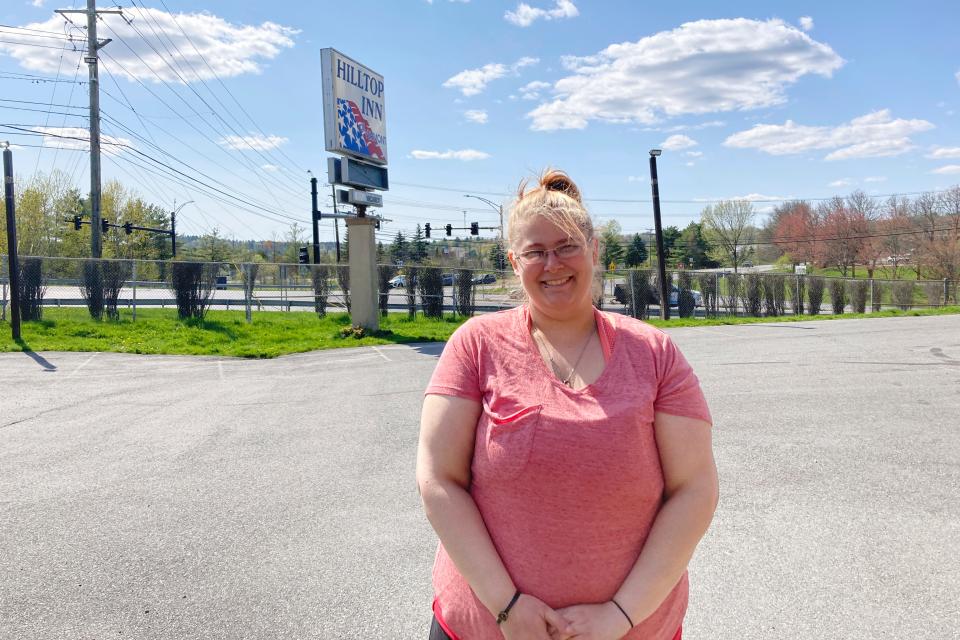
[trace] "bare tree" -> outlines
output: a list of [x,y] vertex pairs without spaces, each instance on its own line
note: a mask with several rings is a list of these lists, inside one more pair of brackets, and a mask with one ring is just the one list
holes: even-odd
[[754,224],[756,213],[751,202],[744,200],[725,200],[706,207],[701,214],[701,220],[707,240],[712,246],[709,252],[718,261],[731,263],[736,274],[739,267],[749,254],[754,238],[755,229]]

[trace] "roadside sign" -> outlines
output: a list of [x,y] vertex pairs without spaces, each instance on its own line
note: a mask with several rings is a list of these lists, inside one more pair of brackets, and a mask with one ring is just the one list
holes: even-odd
[[332,48],[323,48],[321,52],[321,64],[325,149],[330,152],[347,155],[378,164],[387,165],[387,140],[385,122],[384,80],[382,76]]

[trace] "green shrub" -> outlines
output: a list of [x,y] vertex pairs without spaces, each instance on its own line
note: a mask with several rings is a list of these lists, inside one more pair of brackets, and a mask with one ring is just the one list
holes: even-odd
[[825,281],[823,277],[817,276],[809,276],[807,280],[809,306],[807,310],[809,315],[819,315],[823,301],[825,285]]
[[766,316],[784,316],[785,310],[786,288],[784,276],[778,275],[768,275],[763,277],[764,305],[764,311]]
[[440,267],[421,267],[419,270],[419,276],[417,285],[419,290],[421,306],[424,316],[431,318],[442,318],[443,296],[443,275]]
[[867,297],[869,292],[870,282],[866,280],[853,280],[847,282],[847,289],[853,311],[855,313],[861,314],[865,312]]
[[902,310],[906,311],[912,308],[913,304],[914,284],[909,281],[897,281],[892,284],[892,293],[893,303]]
[[20,316],[22,321],[37,321],[42,320],[43,310],[43,300],[47,289],[43,269],[42,259],[37,257],[19,258],[19,300]]
[[692,282],[691,275],[688,271],[680,271],[678,275],[678,313],[680,318],[688,318],[693,316],[695,311],[695,299],[691,291],[692,287],[691,282]]
[[845,283],[842,279],[836,278],[831,278],[829,286],[830,288],[831,302],[833,314],[838,315],[843,314],[846,306],[846,290]]
[[806,276],[797,275],[790,278],[791,292],[791,304],[794,315],[800,316],[804,314],[804,307],[806,284]]
[[763,288],[761,275],[756,273],[751,273],[743,276],[743,290],[744,308],[747,314],[754,317],[760,317],[762,313]]
[[205,316],[210,298],[213,292],[219,265],[211,263],[185,262],[174,262],[170,270],[170,286],[175,295],[179,319],[186,319],[192,318],[202,320]]
[[455,275],[454,282],[454,313],[459,316],[472,317],[475,312],[475,289],[473,281],[474,273],[471,269],[458,269]]
[[[311,282],[314,294],[314,304],[315,312],[319,318],[324,318],[327,313],[327,307],[330,290],[330,266],[322,264],[315,264],[310,267]],[[257,265],[249,265],[255,268]],[[252,286],[249,294],[252,294]]]

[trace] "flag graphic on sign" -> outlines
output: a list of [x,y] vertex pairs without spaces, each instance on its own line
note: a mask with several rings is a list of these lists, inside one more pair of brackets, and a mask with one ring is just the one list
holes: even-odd
[[378,142],[369,124],[358,107],[353,101],[341,98],[337,100],[339,132],[342,146],[346,149],[385,161],[384,153]]

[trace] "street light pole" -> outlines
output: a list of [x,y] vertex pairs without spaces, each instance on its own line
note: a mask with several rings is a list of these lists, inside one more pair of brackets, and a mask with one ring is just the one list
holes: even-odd
[[670,317],[669,296],[669,287],[666,277],[666,269],[660,207],[656,157],[661,155],[661,149],[653,149],[649,151],[650,156],[649,160],[654,213],[660,289],[660,318],[668,321]]
[[499,228],[500,240],[502,241],[504,236],[503,215],[503,209],[502,205],[499,205],[488,199],[478,196],[469,194],[465,194],[464,197],[477,199],[487,204],[497,212],[499,216]]
[[176,215],[185,205],[194,203],[196,201],[188,201],[181,204],[178,208],[176,205],[176,200],[174,200],[174,209],[171,215],[171,232],[172,258],[176,259]]

